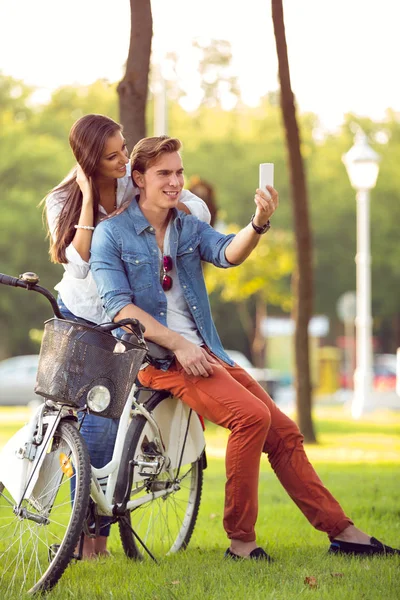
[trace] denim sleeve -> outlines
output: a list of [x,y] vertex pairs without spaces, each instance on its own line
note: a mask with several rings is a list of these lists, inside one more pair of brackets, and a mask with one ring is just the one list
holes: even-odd
[[222,268],[228,268],[236,266],[228,261],[225,256],[225,250],[235,236],[234,234],[225,235],[217,231],[207,223],[199,222],[198,227],[198,231],[200,239],[200,252],[202,260],[211,263],[216,266]]
[[124,306],[132,303],[132,293],[127,275],[122,261],[119,241],[117,232],[111,229],[111,221],[107,221],[96,228],[92,239],[91,250],[90,267],[100,295],[105,311],[112,320]]

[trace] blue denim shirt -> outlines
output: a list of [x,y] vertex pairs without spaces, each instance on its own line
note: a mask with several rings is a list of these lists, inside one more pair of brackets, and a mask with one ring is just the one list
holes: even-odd
[[[105,310],[112,320],[124,306],[132,303],[148,313],[163,325],[167,327],[167,300],[161,285],[159,255],[154,229],[149,223],[141,211],[137,202],[133,201],[124,212],[108,220],[102,221],[96,228],[92,239],[90,265]],[[201,261],[205,261],[222,268],[234,266],[225,259],[225,250],[235,235],[224,235],[216,231],[209,225],[186,213],[173,209],[173,220],[170,232],[170,254],[176,268],[185,298],[200,335],[209,349],[218,357],[230,365],[234,364],[223,348],[212,318],[207,291],[204,280]],[[164,370],[168,369],[170,362],[163,361],[159,366]]]

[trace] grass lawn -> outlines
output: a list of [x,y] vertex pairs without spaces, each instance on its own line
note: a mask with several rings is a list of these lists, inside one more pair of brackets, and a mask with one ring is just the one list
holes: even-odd
[[[188,551],[163,559],[157,565],[148,560],[137,565],[124,557],[118,537],[117,527],[113,527],[110,545],[113,558],[89,563],[73,564],[66,572],[57,586],[48,596],[49,600],[82,599],[179,600],[239,600],[266,599],[287,600],[302,598],[341,600],[398,599],[400,595],[400,557],[360,559],[327,555],[328,543],[326,536],[311,527],[281,487],[265,458],[262,462],[260,481],[260,510],[257,528],[259,541],[275,559],[272,565],[244,561],[239,563],[223,560],[223,553],[228,544],[222,526],[224,491],[224,452],[227,434],[222,430],[209,424],[206,431],[209,455],[198,522]],[[377,412],[359,422],[353,422],[342,408],[319,407],[314,411],[319,444],[307,447],[307,452],[321,478],[357,525],[390,545],[400,547],[400,412]],[[0,409],[0,447],[19,425],[24,412],[16,409]],[[22,597],[17,593],[12,600]]]

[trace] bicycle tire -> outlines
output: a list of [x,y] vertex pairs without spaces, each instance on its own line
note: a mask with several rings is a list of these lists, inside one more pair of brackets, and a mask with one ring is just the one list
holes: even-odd
[[[33,593],[49,591],[59,580],[70,562],[81,533],[89,501],[91,472],[89,456],[85,442],[73,423],[66,421],[61,421],[47,447],[45,459],[41,466],[38,480],[29,498],[23,501],[22,508],[27,510],[30,516],[19,516],[14,513],[13,500],[4,485],[0,482],[0,586],[7,598],[7,593],[26,592]],[[72,501],[70,487],[72,478],[75,478],[75,493]]]
[[[138,489],[143,486],[143,494],[157,486],[177,484],[180,489],[163,497],[155,499],[131,511],[126,511],[125,515],[119,519],[119,530],[123,549],[127,557],[136,560],[142,560],[146,553],[135,537],[131,528],[137,533],[154,556],[166,555],[185,549],[189,544],[197,519],[201,498],[203,479],[203,455],[193,463],[181,466],[177,479],[172,479],[164,470],[158,477],[151,477],[141,485],[137,483],[132,485],[132,491],[138,498]],[[116,502],[122,502],[125,494],[126,486],[126,476],[130,468],[129,463],[132,458],[136,458],[143,453],[143,443],[151,444],[151,430],[145,417],[137,414],[131,421],[127,434],[127,439],[121,461],[120,472],[125,475],[120,478],[116,488]],[[150,413],[171,396],[164,391],[154,392],[145,405]],[[198,418],[196,414],[192,412],[192,418]]]

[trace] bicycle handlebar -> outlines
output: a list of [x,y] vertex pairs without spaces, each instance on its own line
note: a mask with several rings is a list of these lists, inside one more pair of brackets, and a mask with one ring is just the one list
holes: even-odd
[[55,297],[45,288],[38,285],[39,277],[34,273],[28,272],[23,274],[18,278],[0,273],[0,284],[16,287],[24,288],[30,291],[36,291],[45,297],[50,302],[55,316],[60,319],[65,319],[65,318],[60,311]]
[[[126,318],[116,322],[104,323],[94,327],[103,330],[101,331],[110,332],[121,327],[128,327],[131,332],[135,336],[137,341],[144,342],[143,335],[145,331],[145,327],[136,319],[132,318]],[[129,341],[131,334],[127,333],[128,334],[123,334],[122,339],[125,339],[125,341]]]
[[[0,272],[0,283],[11,286],[18,286],[18,284],[20,281],[19,279],[8,275],[2,274]],[[25,287],[24,285],[21,287]]]
[[[39,278],[34,272],[26,272],[18,278],[1,273],[0,274],[0,284],[16,287],[24,288],[30,291],[36,291],[45,297],[50,302],[54,314],[57,318],[65,320],[65,318],[60,311],[56,299],[50,291],[43,287],[38,285]],[[96,328],[100,329],[105,332],[110,332],[120,327],[128,326],[139,341],[143,339],[143,334],[145,330],[144,326],[136,319],[127,318],[116,322],[105,323],[94,326]]]

